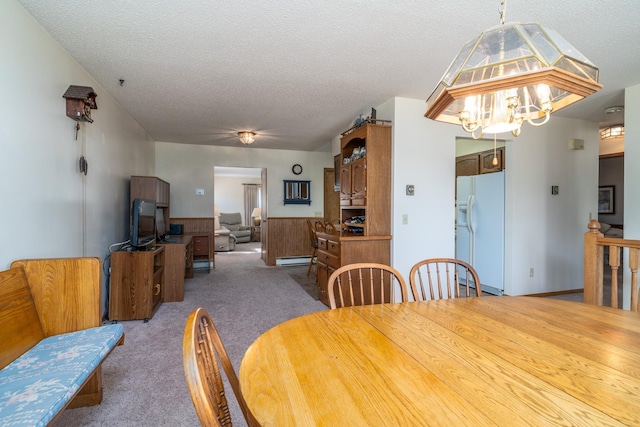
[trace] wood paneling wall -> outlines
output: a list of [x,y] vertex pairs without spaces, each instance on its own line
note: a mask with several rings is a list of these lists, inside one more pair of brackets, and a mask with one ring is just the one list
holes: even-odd
[[[308,219],[315,220],[322,219],[315,217],[270,217],[267,219],[268,227],[264,223],[262,231],[268,233],[267,239],[266,256],[266,265],[272,266],[276,266],[276,259],[280,257],[299,256],[311,256],[313,249],[312,249],[306,221]],[[209,232],[211,236],[210,243],[212,246],[214,241],[214,217],[207,217],[205,218],[171,218],[169,223],[176,224],[183,224],[183,233]],[[211,247],[211,253],[214,254],[213,247]]]
[[321,219],[314,217],[268,217],[268,229],[266,264],[270,266],[276,266],[276,258],[294,256],[311,256],[313,251],[307,225],[307,219],[316,220]]

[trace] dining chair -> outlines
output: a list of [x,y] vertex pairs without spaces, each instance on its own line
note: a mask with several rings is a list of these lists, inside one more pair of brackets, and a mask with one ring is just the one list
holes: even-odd
[[308,231],[311,242],[312,249],[313,249],[309,264],[307,273],[307,277],[309,276],[310,272],[315,260],[317,259],[318,241],[315,224],[309,219],[306,220],[307,223]]
[[356,263],[343,266],[334,271],[329,278],[327,287],[331,309],[349,306],[367,305],[396,302],[396,295],[399,289],[401,302],[408,302],[408,292],[406,282],[400,272],[390,266],[377,263]]
[[[418,301],[422,300],[451,298],[470,297],[472,290],[478,298],[481,294],[481,285],[479,277],[474,268],[469,264],[461,260],[449,258],[432,258],[420,261],[413,266],[410,271],[409,279],[411,290],[414,300]],[[461,287],[466,291],[461,295]]]
[[218,363],[219,359],[248,425],[251,427],[259,425],[250,411],[241,393],[238,379],[227,353],[216,328],[207,311],[202,308],[197,308],[188,316],[183,337],[183,362],[186,380],[195,409],[202,426],[217,426],[223,427],[232,425],[230,414]]

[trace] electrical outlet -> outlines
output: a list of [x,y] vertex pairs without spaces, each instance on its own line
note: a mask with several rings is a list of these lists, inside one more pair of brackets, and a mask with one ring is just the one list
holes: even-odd
[[196,196],[204,196],[204,189],[196,189],[195,192]]
[[529,272],[529,276],[532,277],[534,277],[534,268],[530,268]]
[[402,223],[403,225],[407,225],[408,223],[408,214],[403,214],[402,217]]

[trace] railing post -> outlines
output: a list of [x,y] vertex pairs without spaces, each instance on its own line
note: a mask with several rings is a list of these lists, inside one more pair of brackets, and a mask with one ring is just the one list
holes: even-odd
[[638,271],[640,260],[640,250],[637,248],[629,248],[629,266],[631,273],[631,295],[630,310],[636,312],[639,310],[638,293]]
[[589,304],[602,305],[603,301],[603,250],[602,246],[597,245],[597,238],[604,236],[599,231],[600,225],[597,220],[593,219],[588,224],[589,231],[585,233],[584,238],[584,302]]

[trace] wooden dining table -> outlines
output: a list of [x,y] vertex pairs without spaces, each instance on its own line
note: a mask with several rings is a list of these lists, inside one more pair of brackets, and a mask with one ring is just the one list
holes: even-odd
[[611,308],[547,298],[482,296],[484,297],[350,307],[312,313],[286,321],[263,334],[248,349],[242,361],[239,374],[242,393],[251,411],[262,426],[479,426],[562,425],[605,426],[640,425],[640,314]]

